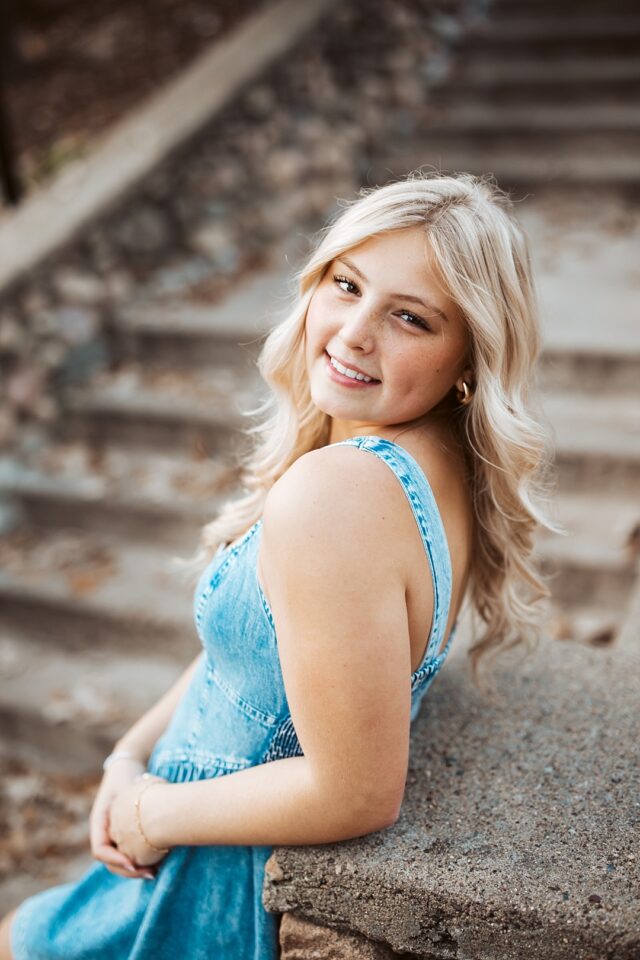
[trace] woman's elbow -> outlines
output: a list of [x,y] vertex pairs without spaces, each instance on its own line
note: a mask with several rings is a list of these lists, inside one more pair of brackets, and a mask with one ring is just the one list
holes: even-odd
[[381,798],[369,799],[354,810],[351,819],[351,827],[358,831],[353,836],[365,835],[389,828],[398,820],[402,805],[403,796],[396,795],[391,798]]
[[324,788],[318,798],[320,811],[333,822],[330,828],[336,840],[348,839],[376,832],[390,827],[398,820],[404,798],[405,780],[399,784],[381,783],[379,778],[375,784],[359,784],[352,778],[341,778],[338,787],[334,784],[328,787],[326,778],[323,783]]
[[349,826],[344,835],[341,839],[348,839],[366,835],[386,829],[394,825],[398,818],[399,814],[399,810],[391,813],[382,814],[375,816],[367,815],[363,814],[350,820]]

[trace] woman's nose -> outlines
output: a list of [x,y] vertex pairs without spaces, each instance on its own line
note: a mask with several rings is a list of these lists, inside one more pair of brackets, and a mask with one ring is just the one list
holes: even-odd
[[345,345],[353,349],[359,348],[368,351],[373,347],[379,320],[374,310],[364,304],[359,304],[357,307],[353,306],[349,311],[341,326],[340,335]]

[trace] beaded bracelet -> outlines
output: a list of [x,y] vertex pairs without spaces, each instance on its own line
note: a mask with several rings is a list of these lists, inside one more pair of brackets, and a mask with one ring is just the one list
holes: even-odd
[[143,773],[140,779],[149,781],[139,792],[135,798],[134,802],[136,819],[138,830],[146,845],[156,852],[166,854],[170,851],[169,850],[160,848],[151,843],[145,833],[141,822],[140,805],[141,797],[155,781],[151,774]]

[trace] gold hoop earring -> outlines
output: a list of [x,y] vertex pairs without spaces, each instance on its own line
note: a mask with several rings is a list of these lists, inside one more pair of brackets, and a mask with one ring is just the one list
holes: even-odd
[[459,401],[462,406],[467,406],[471,401],[473,397],[473,393],[470,388],[466,381],[462,381],[462,390],[457,392],[457,396]]

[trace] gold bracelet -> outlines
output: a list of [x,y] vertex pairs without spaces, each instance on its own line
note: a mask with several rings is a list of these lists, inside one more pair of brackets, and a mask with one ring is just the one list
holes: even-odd
[[150,781],[141,789],[135,798],[134,802],[136,819],[138,830],[146,845],[156,852],[167,854],[170,850],[159,848],[150,842],[143,829],[141,820],[140,807],[141,796],[157,781],[152,780],[148,774],[143,774],[141,779],[146,779]]

